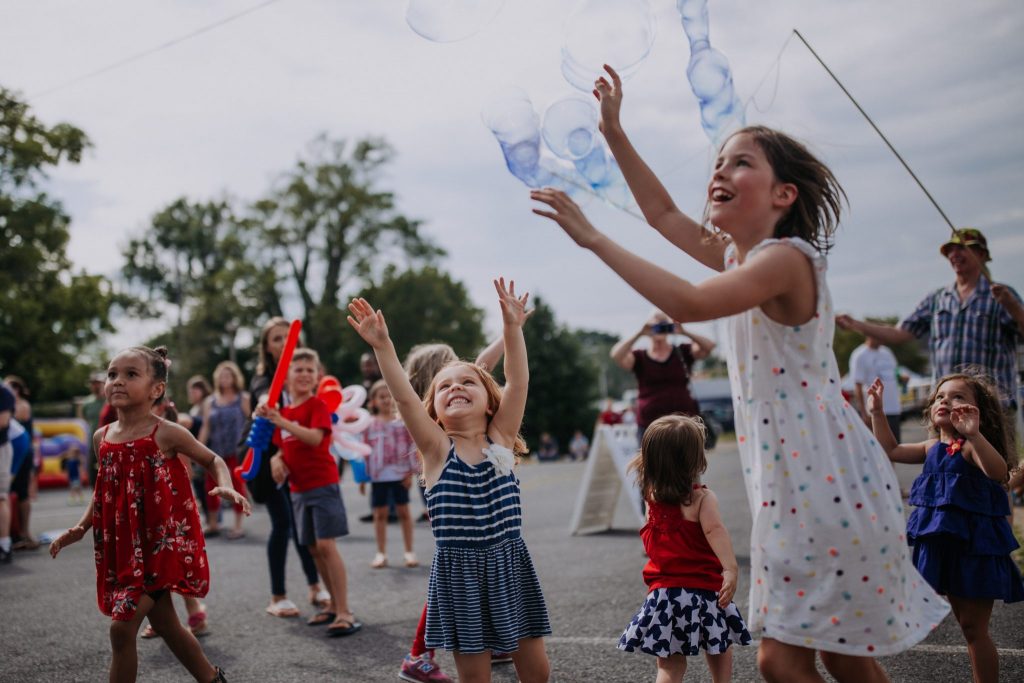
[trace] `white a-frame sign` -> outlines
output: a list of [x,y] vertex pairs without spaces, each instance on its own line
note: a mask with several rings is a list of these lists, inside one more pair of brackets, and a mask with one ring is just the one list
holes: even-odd
[[599,425],[596,430],[579,491],[570,525],[570,534],[578,535],[602,532],[611,529],[619,495],[624,487],[640,525],[644,524],[645,517],[642,499],[633,474],[627,472],[627,464],[638,453],[637,430],[635,425]]

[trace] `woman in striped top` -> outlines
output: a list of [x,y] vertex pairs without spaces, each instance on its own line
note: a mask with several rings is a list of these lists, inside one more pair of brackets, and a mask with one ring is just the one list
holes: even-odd
[[429,583],[426,646],[453,651],[460,682],[490,681],[490,651],[511,652],[519,679],[525,683],[544,683],[549,677],[549,665],[542,637],[551,633],[544,599],[529,553],[521,537],[520,483],[512,472],[516,454],[527,450],[519,432],[526,402],[529,376],[525,343],[522,332],[528,294],[516,296],[513,282],[494,281],[502,311],[506,386],[500,389],[488,372],[471,363],[457,362],[445,366],[435,377],[424,401],[415,393],[400,363],[381,311],[375,311],[365,299],[352,300],[349,322],[374,349],[383,375],[422,457],[429,512],[437,546]]

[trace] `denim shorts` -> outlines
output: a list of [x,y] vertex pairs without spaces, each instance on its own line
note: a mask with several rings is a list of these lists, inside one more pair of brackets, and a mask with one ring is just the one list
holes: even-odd
[[392,481],[388,482],[372,482],[371,487],[371,508],[389,507],[389,499],[393,501],[395,505],[407,505],[409,502],[409,493],[407,488],[403,485],[401,481]]
[[349,535],[346,513],[342,499],[339,485],[336,483],[302,492],[292,492],[292,503],[294,514],[294,520],[299,541],[303,545],[314,545],[318,539],[328,539]]

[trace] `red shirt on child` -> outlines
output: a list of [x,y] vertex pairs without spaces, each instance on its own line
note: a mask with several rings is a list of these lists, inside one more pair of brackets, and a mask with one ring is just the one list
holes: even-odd
[[338,467],[334,457],[330,454],[329,447],[331,441],[332,423],[330,411],[321,399],[313,396],[299,404],[284,407],[279,410],[283,417],[304,427],[324,430],[324,438],[316,445],[311,447],[283,429],[275,430],[273,441],[280,447],[283,459],[289,471],[289,481],[292,492],[302,492],[337,483],[339,479]]
[[707,540],[699,521],[691,521],[684,519],[680,505],[648,501],[648,521],[640,532],[649,560],[643,571],[644,580],[650,591],[659,588],[670,588],[701,589],[718,592],[723,584],[722,566]]

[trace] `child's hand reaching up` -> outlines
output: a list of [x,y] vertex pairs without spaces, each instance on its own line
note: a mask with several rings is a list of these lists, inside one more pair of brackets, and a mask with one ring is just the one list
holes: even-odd
[[730,569],[723,569],[722,573],[723,581],[719,594],[718,603],[721,608],[727,607],[734,597],[737,587],[738,579],[736,570]]
[[526,309],[529,293],[524,294],[519,298],[515,293],[514,281],[510,280],[507,288],[503,277],[493,282],[499,297],[504,324],[521,327],[530,314]]
[[347,319],[350,324],[369,345],[375,349],[385,346],[389,340],[389,334],[383,314],[380,310],[374,311],[373,307],[363,298],[352,299],[348,307],[351,314]]
[[600,103],[600,115],[599,130],[606,135],[613,129],[619,127],[619,121],[622,99],[622,85],[620,77],[613,68],[605,63],[604,68],[611,79],[611,84],[604,76],[600,76],[595,82],[593,93]]
[[980,414],[977,406],[964,403],[953,406],[950,412],[950,421],[955,429],[964,437],[969,438],[978,434],[980,426]]
[[56,558],[61,549],[65,547],[81,540],[86,533],[86,529],[80,525],[76,525],[63,533],[50,544],[49,549],[52,558]]
[[867,410],[870,415],[883,415],[883,396],[884,386],[880,378],[876,378],[872,384],[867,388]]

